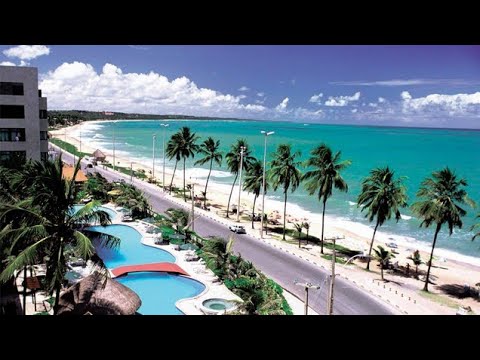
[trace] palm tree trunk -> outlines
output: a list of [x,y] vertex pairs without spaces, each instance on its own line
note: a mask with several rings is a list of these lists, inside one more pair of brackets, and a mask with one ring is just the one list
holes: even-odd
[[226,217],[229,218],[229,211],[231,198],[233,191],[234,186],[236,182],[238,176],[238,172],[237,172],[233,183],[232,186],[228,202],[227,209],[227,213]]
[[209,174],[208,174],[205,187],[204,196],[204,208],[206,208],[207,193],[207,189],[210,175],[211,175],[212,167],[213,163],[213,159],[212,157],[210,164]]
[[254,223],[255,211],[255,207],[256,201],[258,196],[256,195],[255,194],[254,201],[252,211],[252,229],[254,229]]
[[428,292],[428,287],[430,271],[432,264],[433,255],[434,249],[436,244],[437,236],[441,228],[441,223],[437,223],[437,225],[436,229],[432,246],[431,254],[430,255],[430,259],[428,263],[428,268],[426,276],[425,283],[423,290],[427,292]]
[[26,298],[27,276],[27,268],[28,267],[24,266],[24,273],[23,290],[23,315],[26,315]]
[[384,269],[383,262],[381,262],[381,280],[384,281]]
[[322,220],[322,224],[321,241],[321,254],[324,254],[323,248],[324,242],[324,220],[326,204],[326,199],[323,203]]
[[[186,188],[185,183],[185,173],[186,169],[185,168],[186,159],[184,156],[183,161],[183,195],[185,203],[187,200],[186,201],[185,186]],[[193,199],[192,200],[193,202]]]
[[287,191],[285,191],[284,209],[283,224],[283,240],[285,240],[286,226],[286,213],[287,197]]
[[307,228],[306,235],[307,246],[309,243],[309,228]]
[[176,161],[173,174],[172,175],[172,176],[169,188],[170,188],[169,192],[171,195],[173,181],[174,179],[174,177],[176,170],[178,162],[178,160],[176,160]]
[[367,265],[366,269],[369,270],[370,260],[371,253],[373,245],[376,232],[379,225],[379,222],[377,218],[377,221],[372,238],[370,245],[368,256]]
[[[54,311],[54,315],[56,315],[58,311],[58,307],[59,303],[60,293],[62,285],[61,281],[62,280],[58,281],[55,287],[55,296]],[[60,242],[60,246],[58,259],[57,266],[60,266],[63,260],[63,249],[64,251],[63,244],[63,239],[61,239]]]

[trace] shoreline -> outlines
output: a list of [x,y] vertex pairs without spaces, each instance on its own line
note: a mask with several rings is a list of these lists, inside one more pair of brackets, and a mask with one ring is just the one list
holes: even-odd
[[[365,224],[349,220],[339,219],[334,215],[325,215],[325,237],[329,238],[339,234],[344,235],[345,239],[338,239],[337,243],[355,250],[367,250],[373,233],[373,228]],[[384,232],[381,229],[377,231],[374,246],[395,242],[403,252],[408,252],[407,256],[418,249],[424,258],[428,255],[431,249],[431,243],[414,239],[408,236]],[[211,176],[209,183],[207,202],[217,206],[211,206],[219,209],[218,214],[226,205],[232,184],[217,183]],[[296,203],[287,202],[287,214],[294,214],[296,218],[301,219],[306,218],[310,220],[311,226],[309,233],[318,237],[318,230],[321,226],[321,213],[316,213],[305,209]],[[443,258],[470,265],[480,271],[480,258],[462,254],[445,248],[435,247],[434,258]],[[78,147],[79,139],[73,134],[68,134],[69,131],[74,133],[85,124],[96,124],[115,120],[93,120],[67,127],[67,141]],[[266,195],[265,200],[265,206],[267,215],[278,208],[283,216],[283,201],[270,198]],[[242,209],[251,213],[253,202],[253,195],[242,191],[241,199]],[[183,171],[180,164],[175,174],[174,185],[183,187]],[[132,158],[126,159],[124,155],[130,155],[129,153],[120,151],[120,155],[116,155],[116,160],[120,162],[120,167],[130,163]],[[152,166],[142,161],[134,160],[135,169],[144,168],[147,177]],[[97,148],[91,147],[88,141],[82,141],[82,152],[92,152]],[[231,205],[237,205],[238,193],[238,183],[233,189]],[[64,128],[51,131],[54,136],[64,141]],[[165,167],[165,176],[166,184],[170,183],[173,169]],[[206,178],[200,177],[194,177],[197,185],[203,190]],[[99,147],[107,155],[107,159],[112,163],[112,156],[109,150]],[[193,170],[187,169],[185,178],[188,184]],[[256,212],[261,211],[261,196],[257,199]],[[156,165],[156,180],[161,181],[161,169],[159,172]],[[292,228],[292,225],[287,222],[287,228]],[[230,219],[235,219],[237,215],[232,215]],[[256,230],[261,226],[256,222]],[[251,227],[249,222],[245,222],[245,225]],[[145,121],[143,120],[125,120],[129,121]],[[284,221],[279,218],[280,223]]]

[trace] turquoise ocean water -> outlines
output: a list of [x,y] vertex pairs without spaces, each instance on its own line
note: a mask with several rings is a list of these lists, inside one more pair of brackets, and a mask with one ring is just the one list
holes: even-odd
[[[163,130],[159,123],[170,123],[166,131],[166,140],[182,126],[188,126],[201,137],[200,141],[209,136],[220,140],[224,155],[228,152],[230,145],[240,138],[245,138],[253,150],[253,156],[263,160],[264,137],[260,134],[260,130],[275,131],[274,135],[267,138],[267,162],[278,144],[291,143],[294,149],[301,151],[303,160],[307,159],[311,149],[322,142],[327,143],[334,151],[341,150],[343,159],[350,159],[353,163],[343,174],[349,185],[349,193],[335,193],[327,204],[327,214],[342,220],[352,221],[371,226],[355,203],[361,187],[361,181],[372,168],[388,165],[400,176],[406,176],[405,184],[408,190],[409,204],[414,202],[416,192],[422,180],[433,171],[448,166],[468,181],[468,194],[480,205],[480,168],[479,163],[480,131],[436,129],[328,125],[265,121],[207,121],[198,120],[150,121],[130,121],[87,123],[82,128],[82,140],[110,152],[113,147],[112,134],[115,127],[116,156],[130,157],[134,161],[139,161],[152,166],[152,134],[157,133],[156,150],[156,176],[160,178],[162,162],[162,148]],[[472,233],[469,228],[474,222],[475,213],[480,211],[467,208],[468,214],[464,219],[463,230],[456,229],[451,238],[443,228],[438,243],[438,247],[480,259],[480,240],[471,241]],[[433,236],[433,228],[419,229],[419,222],[408,209],[404,209],[404,218],[397,223],[393,221],[387,222],[380,230],[385,233],[399,235],[410,241],[415,239],[429,246]],[[288,196],[289,202],[315,213],[321,213],[320,205],[314,196],[308,196],[302,187]],[[223,184],[231,184],[233,178],[224,165],[221,169],[215,166],[211,181]],[[196,167],[196,177],[206,177],[208,166],[204,165],[203,170]],[[270,198],[281,201],[283,197],[281,191],[269,194]],[[187,164],[187,168],[194,167],[191,159]],[[167,167],[173,168],[174,162],[167,162]],[[70,135],[78,137],[78,132]]]

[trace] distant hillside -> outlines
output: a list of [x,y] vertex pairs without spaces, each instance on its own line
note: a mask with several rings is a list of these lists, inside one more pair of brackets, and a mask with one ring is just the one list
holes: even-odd
[[76,123],[81,121],[102,120],[126,120],[143,119],[147,120],[166,119],[192,119],[211,120],[215,119],[230,120],[243,120],[245,119],[233,118],[205,117],[182,115],[164,115],[146,114],[132,113],[110,112],[101,112],[77,110],[48,110],[48,120],[49,126],[55,126]]

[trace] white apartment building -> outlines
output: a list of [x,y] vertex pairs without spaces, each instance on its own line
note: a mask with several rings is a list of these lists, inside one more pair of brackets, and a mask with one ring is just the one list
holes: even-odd
[[27,159],[40,160],[48,160],[48,142],[47,99],[41,95],[41,90],[38,89],[38,69],[32,67],[0,66],[0,163],[11,161],[15,162]]

